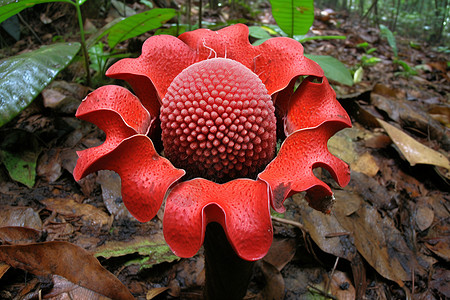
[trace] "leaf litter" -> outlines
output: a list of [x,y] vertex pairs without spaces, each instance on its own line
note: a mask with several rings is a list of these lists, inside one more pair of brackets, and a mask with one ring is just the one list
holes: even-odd
[[[305,42],[305,52],[336,57],[349,67],[357,65],[363,53],[356,45],[365,41],[376,47],[382,58],[380,63],[365,69],[360,82],[350,87],[335,83],[334,87],[341,102],[353,119],[353,128],[342,131],[329,142],[329,150],[351,165],[352,181],[344,190],[334,186],[336,201],[332,214],[325,215],[309,208],[300,194],[286,201],[287,212],[274,218],[274,243],[268,255],[256,265],[247,299],[313,299],[326,297],[334,299],[399,299],[408,297],[434,299],[450,297],[448,279],[450,206],[448,167],[449,135],[449,94],[448,67],[442,65],[440,54],[408,48],[403,40],[398,41],[399,56],[413,57],[424,66],[411,79],[395,75],[397,66],[391,62],[389,45],[380,38],[377,30],[354,25],[340,18],[341,25],[338,29],[326,21],[315,21],[314,33],[326,35],[347,35],[347,40]],[[201,299],[204,276],[203,253],[189,259],[179,259],[170,252],[162,237],[161,211],[156,218],[145,224],[135,221],[122,205],[120,191],[120,179],[113,173],[98,173],[78,183],[71,176],[76,160],[76,151],[100,144],[105,136],[99,129],[73,118],[73,111],[87,89],[61,80],[48,87],[41,96],[15,119],[0,130],[2,162],[0,169],[0,261],[0,298],[9,299],[42,294],[51,299],[63,299],[64,294],[76,299],[113,299],[118,295],[124,299]],[[35,145],[17,141],[28,155],[19,155],[17,159],[26,159],[27,173],[18,178],[8,163],[11,147],[3,142],[8,135],[19,131],[36,140]],[[328,181],[329,174],[319,168],[315,174]]]

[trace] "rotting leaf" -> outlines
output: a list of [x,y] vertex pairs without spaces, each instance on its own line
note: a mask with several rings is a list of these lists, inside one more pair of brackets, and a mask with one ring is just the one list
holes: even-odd
[[25,227],[9,226],[4,227],[0,227],[0,241],[5,244],[26,244],[36,242],[40,239],[41,235],[40,231],[30,228]]
[[110,298],[88,289],[73,283],[62,277],[58,275],[53,275],[52,278],[53,283],[53,287],[49,293],[45,294],[45,299],[73,299],[96,300],[109,300]]
[[164,262],[171,262],[180,258],[173,254],[169,247],[165,242],[161,233],[157,233],[149,237],[137,236],[128,241],[108,241],[101,246],[95,249],[94,255],[97,257],[101,256],[102,257],[107,258],[123,256],[128,254],[137,253],[146,257],[144,260],[136,261],[135,262],[140,264],[142,268],[148,268],[156,264]]
[[442,167],[450,170],[450,163],[448,159],[442,154],[418,142],[413,138],[408,135],[401,130],[393,126],[382,120],[378,119],[378,121],[388,134],[391,138],[402,154],[409,163],[413,166],[417,164],[428,164]]
[[80,217],[85,225],[100,228],[110,225],[112,220],[106,213],[92,205],[88,204],[81,204],[71,199],[48,198],[44,200],[39,201],[46,206],[48,210],[54,211],[62,215],[74,217]]
[[37,212],[32,209],[33,208],[27,207],[20,207],[0,206],[0,227],[11,226],[26,227],[41,231],[42,227],[42,222]]
[[122,283],[113,275],[101,266],[97,259],[91,254],[82,248],[70,243],[64,242],[47,242],[24,245],[0,246],[0,260],[5,262],[15,268],[19,268],[25,270],[38,276],[60,275],[71,282],[112,299],[125,300],[134,299],[132,295]]
[[335,191],[336,196],[335,215],[342,227],[351,233],[354,239],[355,245],[358,251],[377,272],[387,279],[397,282],[401,286],[405,285],[402,282],[411,280],[414,272],[418,274],[424,274],[423,268],[418,264],[414,254],[408,247],[402,235],[395,226],[394,222],[388,217],[382,218],[376,208],[370,206],[366,203],[362,202],[360,208],[351,215],[341,209],[341,205],[345,207],[345,201],[356,195],[346,190]]
[[265,261],[272,265],[280,271],[291,261],[295,254],[296,250],[295,239],[279,239],[275,238],[267,254],[263,259]]
[[283,277],[280,272],[276,267],[269,263],[263,260],[257,262],[262,272],[265,279],[266,283],[263,289],[256,299],[259,300],[267,299],[280,300],[284,299],[285,290],[284,292],[285,287],[285,283]]

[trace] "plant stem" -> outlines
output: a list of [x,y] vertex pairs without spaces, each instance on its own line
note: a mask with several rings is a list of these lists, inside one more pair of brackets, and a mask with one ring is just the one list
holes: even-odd
[[207,227],[204,240],[206,281],[204,292],[204,299],[209,300],[222,300],[220,299],[235,300],[242,299],[246,294],[252,273],[254,262],[243,260],[237,255],[229,243],[221,226],[217,223],[210,223]]
[[76,2],[72,2],[76,8],[76,9],[80,31],[81,46],[82,52],[84,58],[84,62],[86,74],[86,82],[87,86],[90,86],[91,82],[90,72],[89,65],[89,58],[85,40],[85,35],[82,17],[80,5]]

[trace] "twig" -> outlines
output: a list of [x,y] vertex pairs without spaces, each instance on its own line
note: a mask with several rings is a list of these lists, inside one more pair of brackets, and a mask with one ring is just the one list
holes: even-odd
[[24,20],[20,13],[17,14],[19,19],[31,32],[37,40],[38,40],[40,44],[43,44],[42,40],[39,37],[29,24]]
[[320,289],[309,284],[308,283],[308,288],[312,289],[313,290],[317,293],[326,298],[333,299],[333,300],[337,300],[337,298],[336,297],[321,290]]
[[329,278],[328,282],[326,286],[325,292],[328,293],[329,291],[333,276],[337,266],[339,259],[339,257],[336,257],[336,260],[330,275]]
[[304,225],[298,222],[291,220],[286,219],[273,216],[272,215],[272,220],[277,222],[291,225],[297,227],[303,231],[307,233],[308,233],[308,231],[304,226]]

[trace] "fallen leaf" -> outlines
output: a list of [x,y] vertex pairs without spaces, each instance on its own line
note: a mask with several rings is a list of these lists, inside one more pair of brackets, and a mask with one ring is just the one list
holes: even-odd
[[107,300],[111,298],[102,295],[102,294],[98,293],[73,283],[69,281],[63,277],[56,275],[52,275],[53,287],[49,292],[50,293],[45,294],[45,299],[51,299],[57,300],[72,299],[95,300]]
[[434,210],[427,206],[420,206],[416,208],[416,212],[415,218],[416,224],[421,232],[427,229],[432,225],[434,218]]
[[125,286],[113,275],[103,268],[96,258],[91,254],[82,248],[67,242],[46,242],[26,245],[4,245],[0,246],[0,260],[5,262],[15,268],[19,268],[25,270],[38,276],[58,275],[80,286],[110,298],[119,300],[134,299]]
[[330,286],[332,295],[336,296],[337,299],[342,300],[352,300],[356,299],[356,292],[354,286],[353,286],[351,281],[345,273],[340,271],[335,271],[332,278]]
[[111,215],[114,215],[114,218],[118,219],[125,218],[130,219],[134,219],[126,208],[122,200],[121,189],[121,180],[119,175],[112,171],[102,170],[98,172],[96,180],[101,186],[102,192],[102,197],[106,207]]
[[51,149],[43,153],[39,159],[37,166],[37,175],[43,178],[48,182],[52,183],[56,181],[62,174],[61,158],[59,149]]
[[35,229],[39,231],[42,229],[42,222],[37,212],[32,209],[33,208],[27,207],[18,207],[0,206],[0,226],[2,227],[9,226],[26,227]]
[[110,225],[112,220],[106,213],[92,205],[88,204],[82,204],[75,201],[71,199],[49,198],[39,201],[43,204],[50,210],[58,213],[62,215],[73,217],[80,217],[85,225],[100,228]]
[[345,200],[356,196],[355,194],[345,190],[335,191],[336,196],[335,215],[342,227],[351,233],[354,239],[354,243],[358,251],[375,270],[384,277],[397,283],[402,287],[404,281],[408,281],[412,279],[413,271],[418,274],[424,274],[423,268],[418,264],[412,251],[408,246],[401,233],[395,226],[394,221],[387,217],[382,218],[377,209],[362,201],[360,208],[351,215],[347,215],[347,212],[341,209],[341,206],[345,206]]
[[102,257],[106,258],[117,257],[135,253],[145,256],[145,258],[135,262],[141,265],[142,268],[148,268],[156,264],[164,262],[171,262],[180,258],[175,256],[166,243],[161,232],[148,236],[134,236],[131,240],[125,241],[108,241],[94,250],[94,255],[97,257]]
[[407,161],[413,166],[417,164],[428,164],[443,167],[450,170],[450,163],[448,159],[442,154],[418,142],[413,138],[408,135],[401,130],[379,119],[377,120],[380,124],[386,131]]
[[365,153],[358,157],[356,161],[350,165],[351,169],[354,171],[362,173],[367,175],[371,177],[373,177],[378,173],[379,169],[377,163],[374,158],[369,152],[365,152]]
[[155,298],[156,297],[169,289],[169,287],[156,287],[158,288],[154,288],[148,291],[146,295],[146,300],[150,300]]
[[294,239],[281,239],[275,238],[272,243],[271,247],[266,255],[263,260],[271,264],[280,271],[291,261],[295,254],[296,250],[296,244]]
[[36,242],[40,239],[41,235],[40,231],[31,228],[12,226],[7,226],[5,227],[0,227],[0,240],[4,244],[26,244]]
[[263,260],[257,262],[258,266],[260,267],[262,272],[265,279],[265,284],[263,290],[257,295],[256,299],[259,300],[271,299],[272,300],[280,300],[284,299],[285,289],[285,283],[283,277],[278,269],[269,263]]

